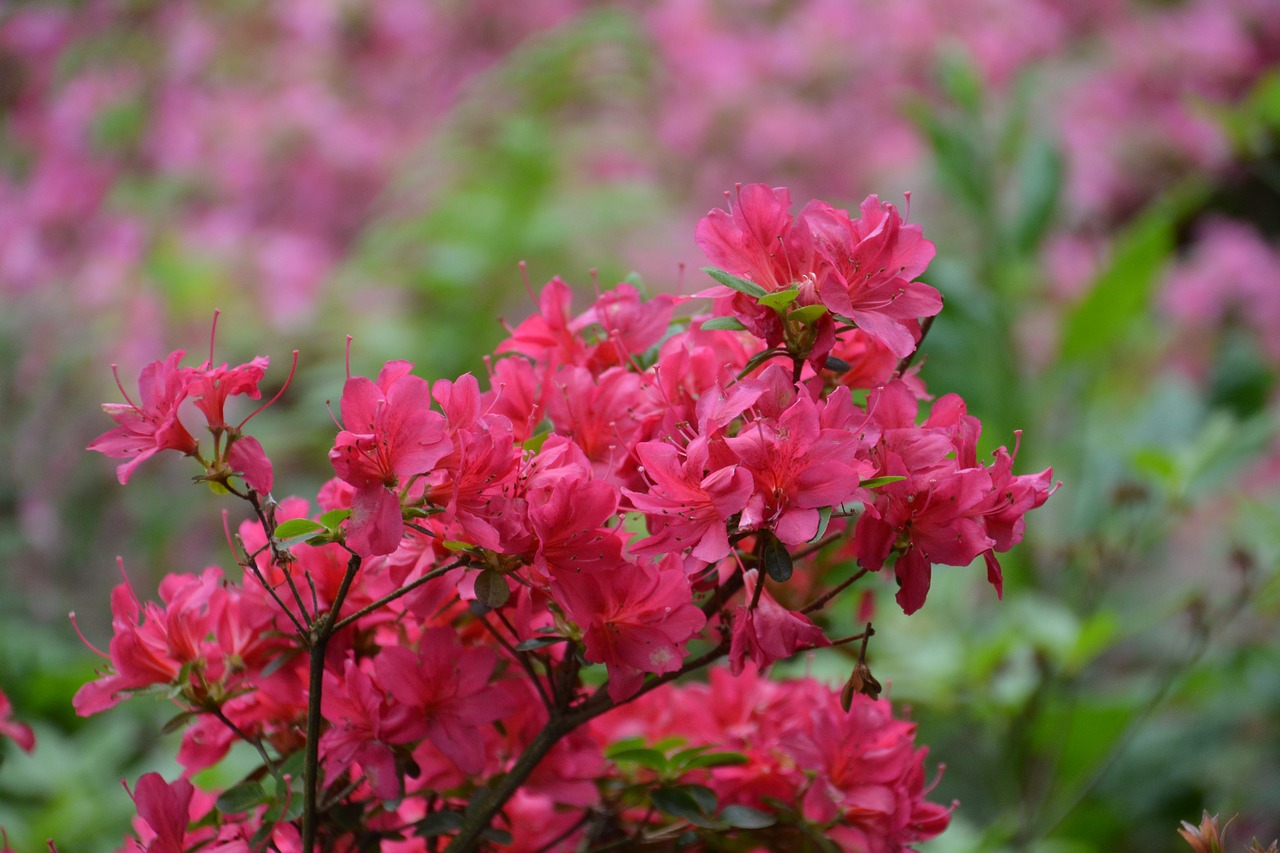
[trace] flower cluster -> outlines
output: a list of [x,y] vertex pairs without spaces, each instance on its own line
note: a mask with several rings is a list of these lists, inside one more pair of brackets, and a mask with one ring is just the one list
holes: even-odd
[[[699,783],[712,790],[720,803],[776,811],[778,803],[789,804],[799,822],[819,828],[842,849],[883,853],[934,837],[947,826],[951,809],[928,801],[924,762],[928,750],[914,746],[915,725],[892,716],[889,701],[855,693],[848,708],[842,707],[838,693],[812,679],[767,680],[750,667],[735,678],[723,670],[711,670],[708,683],[664,688],[596,720],[590,733],[620,767],[631,769],[621,746],[679,741],[681,746],[731,749],[746,760],[713,766],[696,774]],[[772,841],[771,849],[787,849],[794,828],[780,822],[764,840]]]
[[[109,671],[75,697],[80,714],[100,712],[128,694],[161,687],[178,702],[185,731],[179,759],[189,774],[218,762],[238,739],[255,746],[262,769],[211,805],[186,783],[143,777],[135,795],[153,849],[180,850],[215,841],[213,849],[353,847],[365,840],[451,837],[452,850],[503,840],[515,849],[569,849],[583,838],[649,837],[684,819],[704,833],[818,831],[854,847],[894,852],[944,829],[950,812],[925,800],[923,753],[913,746],[913,727],[891,718],[888,703],[835,694],[811,681],[772,685],[757,672],[807,649],[871,637],[829,637],[820,611],[863,574],[893,568],[907,613],[924,604],[931,566],[986,560],[989,580],[1001,588],[996,556],[1021,540],[1024,515],[1050,494],[1050,473],[1013,475],[1014,455],[1000,448],[989,466],[976,458],[980,425],[954,394],[939,399],[917,424],[928,396],[906,366],[941,299],[916,279],[934,252],[931,242],[873,196],[857,218],[817,201],[792,218],[785,189],[742,186],[734,211],[709,213],[698,229],[721,287],[709,316],[677,296],[644,299],[635,285],[621,284],[575,314],[568,285],[555,278],[541,292],[538,312],[509,331],[484,387],[473,375],[427,382],[405,361],[387,362],[374,378],[348,376],[340,399],[341,428],[328,455],[335,476],[320,490],[316,512],[305,499],[271,497],[271,468],[258,443],[224,418],[228,396],[258,397],[265,359],[236,368],[182,368],[180,351],[144,369],[137,402],[107,408],[119,425],[90,447],[127,459],[119,478],[162,449],[194,456],[209,482],[248,501],[255,513],[235,537],[246,581],[228,584],[218,568],[164,579],[160,604],[142,604],[127,583],[115,590]],[[602,716],[724,656],[731,674],[714,670],[711,692],[693,686],[665,701],[703,705],[671,730],[704,745],[748,750],[745,766],[714,770],[704,786],[683,773],[719,766],[688,753],[637,790],[606,744],[623,719]],[[807,557],[845,548],[863,567],[837,583]],[[181,421],[187,401],[206,419],[216,449],[207,460]],[[798,608],[780,591],[798,571],[815,598]],[[879,689],[860,655],[857,688],[873,696]]]
[[[199,460],[206,470],[203,480],[226,487],[231,474],[240,476],[248,487],[260,494],[269,494],[273,484],[273,469],[258,439],[241,432],[255,411],[235,425],[227,424],[225,410],[228,398],[239,396],[257,400],[262,396],[259,387],[270,361],[263,356],[231,369],[225,364],[214,366],[212,357],[199,367],[180,367],[185,352],[177,349],[164,360],[151,363],[142,370],[138,383],[139,402],[134,402],[120,384],[125,404],[102,404],[105,411],[120,425],[94,440],[88,447],[114,458],[128,459],[117,468],[118,481],[124,485],[139,464],[163,450],[175,450]],[[189,398],[203,417],[214,442],[212,458],[201,456],[198,443],[180,419],[182,403]]]

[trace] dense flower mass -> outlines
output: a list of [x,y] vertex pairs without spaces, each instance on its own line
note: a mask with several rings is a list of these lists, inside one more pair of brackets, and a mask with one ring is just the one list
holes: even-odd
[[[733,677],[722,669],[712,670],[709,683],[662,689],[593,722],[590,735],[603,747],[636,741],[653,744],[672,739],[689,748],[726,748],[747,757],[745,762],[711,767],[692,774],[715,794],[721,804],[776,810],[778,802],[793,807],[798,822],[818,827],[843,850],[889,853],[908,850],[913,842],[928,840],[948,827],[951,808],[925,800],[932,786],[926,784],[925,749],[914,746],[915,725],[893,717],[889,702],[856,694],[849,709],[842,708],[838,693],[812,679],[766,680],[753,667]],[[802,837],[783,822],[760,839],[772,849],[787,849]],[[612,751],[619,769],[633,769],[616,747]]]
[[[930,802],[913,726],[893,717],[863,659],[872,632],[832,638],[824,604],[864,573],[891,572],[904,612],[924,605],[933,566],[986,561],[988,580],[1001,592],[1000,553],[1022,539],[1024,515],[1050,496],[1050,473],[1014,475],[1014,454],[1000,448],[989,465],[977,459],[980,424],[955,394],[931,399],[905,364],[941,303],[935,290],[918,282],[934,247],[891,206],[869,197],[857,218],[817,201],[792,218],[785,189],[741,186],[733,212],[711,211],[698,230],[713,263],[712,315],[669,295],[647,300],[623,284],[575,315],[568,286],[554,278],[542,291],[538,313],[512,329],[485,387],[472,375],[428,383],[405,361],[388,361],[375,378],[348,376],[318,515],[302,499],[271,497],[271,467],[259,444],[224,416],[228,396],[259,397],[266,359],[238,367],[180,367],[181,351],[144,369],[139,403],[107,406],[119,425],[90,446],[134,466],[165,449],[196,458],[205,480],[247,501],[255,512],[236,536],[245,582],[228,583],[218,568],[165,578],[158,603],[141,603],[126,582],[115,590],[108,670],[75,697],[80,714],[98,713],[136,691],[164,689],[188,715],[179,759],[188,775],[219,762],[238,738],[256,746],[273,789],[259,783],[210,804],[185,781],[143,776],[135,795],[147,850],[183,850],[198,842],[271,844],[282,850],[411,836],[400,850],[426,850],[427,839],[448,835],[458,850],[486,841],[518,850],[573,849],[580,840],[656,839],[682,819],[705,835],[754,832],[763,845],[818,832],[848,849],[897,852],[946,828],[950,810]],[[768,682],[760,673],[797,652],[862,640],[859,689],[843,697],[814,681]],[[862,570],[838,585],[808,556],[855,553]],[[215,443],[208,459],[181,425],[185,407],[202,414]],[[708,687],[665,685],[722,657]],[[812,602],[799,608],[786,584],[799,572]],[[675,736],[685,749],[669,756],[662,752]]]

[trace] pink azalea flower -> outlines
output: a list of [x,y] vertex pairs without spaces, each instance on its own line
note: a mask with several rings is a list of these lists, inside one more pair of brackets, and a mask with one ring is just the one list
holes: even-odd
[[899,463],[885,469],[889,475],[907,476],[905,480],[884,485],[874,507],[869,507],[859,519],[855,532],[855,544],[860,565],[877,572],[901,537],[910,543],[895,563],[894,571],[900,585],[896,600],[907,614],[913,613],[924,603],[930,584],[932,563],[966,566],[994,544],[978,517],[980,504],[991,490],[991,477],[984,468],[959,469],[950,475],[915,476]]
[[172,783],[166,783],[161,775],[153,772],[145,774],[139,778],[132,794],[139,816],[150,831],[144,850],[148,853],[184,853],[187,830],[190,820],[189,808],[194,794],[194,787],[186,778],[178,778]]
[[570,436],[592,462],[592,466],[598,477],[615,479],[621,476],[620,470],[629,463],[629,445],[634,442],[641,425],[636,415],[636,400],[640,397],[643,381],[638,374],[619,367],[610,368],[598,376],[594,376],[585,368],[569,367],[558,370],[554,377],[555,388],[547,395],[547,415],[558,433]]
[[197,454],[197,443],[180,421],[178,415],[179,404],[188,396],[191,380],[189,372],[178,366],[185,353],[179,349],[171,353],[165,361],[156,361],[143,368],[138,381],[140,403],[136,404],[121,390],[127,402],[123,404],[103,404],[103,409],[120,425],[100,436],[88,445],[88,449],[99,451],[112,458],[126,458],[130,460],[117,468],[119,483],[126,484],[133,470],[141,463],[161,450],[174,449],[188,456]]
[[[728,211],[717,209],[711,211],[697,224],[696,237],[699,247],[714,265],[757,284],[767,292],[774,292],[788,288],[813,271],[814,257],[812,239],[803,217],[793,222],[790,195],[785,187],[772,188],[764,184],[749,184],[737,187],[737,204]],[[727,289],[720,284],[698,295],[727,296]]]
[[654,483],[648,491],[622,490],[633,507],[646,514],[651,535],[631,548],[633,553],[644,555],[664,553],[692,548],[691,555],[704,563],[716,562],[730,554],[726,521],[745,507],[752,492],[752,479],[749,473],[735,464],[717,465],[711,462],[708,441],[699,436],[682,450],[669,443],[660,441],[644,442],[635,446],[645,474]]
[[174,682],[185,664],[203,657],[203,640],[212,632],[224,601],[220,588],[221,572],[214,567],[199,576],[173,575],[164,578],[160,590],[164,608],[152,602],[142,605],[126,580],[112,591],[113,636],[109,646],[109,657],[114,673],[82,686],[72,700],[78,715],[88,716],[114,706],[123,692]]
[[385,646],[375,660],[375,670],[380,681],[411,716],[400,733],[405,739],[413,740],[425,737],[465,773],[477,773],[484,767],[485,753],[479,728],[513,713],[515,706],[510,693],[489,683],[498,658],[490,648],[462,648],[452,628],[433,628],[423,632],[416,652],[402,646]]
[[640,354],[659,341],[667,331],[676,301],[672,294],[660,294],[651,299],[643,300],[636,288],[629,284],[620,283],[613,289],[600,294],[595,303],[570,323],[569,329],[579,336],[593,332],[598,341],[589,358],[589,366],[598,371],[613,365],[626,364],[629,356]]
[[705,626],[706,616],[692,602],[692,591],[678,560],[668,559],[659,564],[623,564],[612,570],[563,574],[555,578],[551,588],[553,596],[571,619],[581,627],[588,661],[607,664],[609,675],[609,695],[616,702],[634,694],[642,685],[645,673],[664,673],[677,671],[683,662],[685,644]]
[[902,853],[913,842],[927,840],[942,832],[949,823],[951,809],[928,801],[924,772],[925,749],[914,748],[914,724],[892,718],[889,702],[855,694],[849,714],[834,713],[828,708],[811,709],[792,733],[784,736],[784,747],[805,767],[818,772],[802,803],[806,817],[822,824],[835,824],[830,833],[847,849],[861,849],[878,853]]
[[725,441],[754,479],[754,491],[741,515],[739,530],[772,529],[782,543],[794,545],[809,541],[817,532],[820,519],[818,508],[834,506],[852,498],[870,467],[855,458],[858,443],[848,430],[822,429],[816,405],[805,395],[793,402],[775,423],[759,420],[751,422],[736,436]]
[[615,530],[603,526],[617,511],[619,493],[617,487],[605,481],[567,475],[553,478],[544,475],[532,481],[528,493],[528,515],[537,543],[532,567],[542,577],[557,577],[567,573],[611,569],[621,561],[622,541]]
[[210,428],[220,430],[233,428],[225,421],[225,405],[229,397],[243,395],[255,400],[261,397],[259,385],[269,364],[269,358],[260,356],[247,363],[230,369],[225,363],[215,368],[210,361],[200,368],[188,369],[189,380],[188,393],[195,401],[195,406],[203,413]]
[[[745,604],[737,608],[734,616],[729,659],[731,672],[736,676],[742,672],[748,655],[761,672],[775,661],[788,658],[803,649],[826,646],[830,644],[820,628],[802,614],[789,610],[778,603],[765,587],[754,607]],[[743,573],[746,601],[752,601],[759,580],[758,573],[754,568]]]
[[572,299],[572,292],[566,283],[557,276],[544,286],[539,299],[540,313],[532,315],[511,331],[511,336],[496,347],[496,353],[517,352],[546,363],[552,367],[561,364],[574,364],[582,360],[586,348],[581,340],[570,328],[569,310]]
[[915,338],[907,322],[937,314],[942,308],[941,296],[933,287],[911,280],[923,272],[935,253],[934,244],[924,238],[919,224],[904,225],[895,207],[871,195],[862,202],[860,220],[851,220],[846,212],[820,202],[811,202],[803,213],[812,228],[818,251],[829,264],[817,286],[823,303],[835,314],[852,319],[863,331],[884,343],[900,359],[915,350]]
[[[814,288],[818,277],[812,236],[803,215],[792,220],[790,194],[786,188],[772,188],[764,184],[738,186],[737,204],[729,211],[713,209],[697,224],[696,237],[699,246],[714,266],[751,281],[770,293],[788,289],[794,285],[801,287],[800,305],[816,303]],[[754,297],[717,285],[697,294],[716,297],[715,313],[735,316],[754,334],[773,346],[785,338],[781,319],[773,309],[759,305]]]
[[345,429],[339,433],[328,456],[339,478],[354,486],[346,544],[364,557],[392,553],[398,546],[404,530],[398,491],[409,477],[428,472],[452,449],[441,414],[431,411],[430,385],[423,379],[410,375],[411,363],[393,360],[384,366],[376,383],[364,377],[352,377],[345,383],[341,405]]
[[320,753],[325,762],[325,771],[329,779],[337,779],[352,763],[358,763],[375,796],[385,800],[393,800],[404,796],[403,783],[390,744],[408,742],[404,735],[415,710],[406,705],[388,703],[384,689],[350,660],[344,662],[342,678],[327,671],[321,701],[323,714],[331,723],[321,740]]

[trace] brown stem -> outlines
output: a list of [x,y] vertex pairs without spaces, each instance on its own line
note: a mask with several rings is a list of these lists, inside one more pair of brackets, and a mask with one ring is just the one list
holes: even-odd
[[428,582],[466,564],[466,559],[460,559],[455,562],[428,572],[423,576],[362,608],[337,622],[332,628],[335,632],[364,616],[397,599]]
[[869,572],[867,568],[862,568],[852,576],[819,597],[809,604],[802,608],[799,612],[803,614],[807,614],[823,607],[834,597],[857,581]]
[[529,661],[526,654],[519,651],[504,637],[496,630],[486,617],[482,615],[477,619],[480,623],[511,656],[517,661],[533,684],[548,711],[553,711],[555,706]]
[[580,706],[567,712],[556,710],[544,727],[525,748],[516,762],[494,787],[488,789],[478,804],[473,802],[468,809],[459,832],[445,849],[444,853],[458,853],[475,850],[479,837],[505,804],[525,782],[541,760],[561,738],[580,726],[614,708],[630,702],[659,687],[711,663],[728,652],[729,644],[727,638],[707,652],[686,662],[679,670],[646,681],[637,693],[617,703],[608,696],[607,685],[602,686]]
[[318,799],[320,768],[319,761],[319,744],[322,719],[322,692],[327,644],[338,628],[337,616],[361,565],[361,557],[352,552],[345,574],[329,611],[325,614],[318,614],[309,631],[309,687],[307,709],[306,736],[304,750],[304,804],[302,818],[302,853],[314,853],[318,831]]

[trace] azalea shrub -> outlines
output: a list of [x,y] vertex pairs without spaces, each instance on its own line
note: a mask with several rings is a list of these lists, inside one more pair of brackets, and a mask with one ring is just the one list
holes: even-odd
[[[148,773],[131,785],[139,850],[592,850],[644,843],[689,849],[838,849],[897,852],[943,832],[955,805],[931,801],[927,750],[915,743],[915,726],[893,710],[868,662],[876,615],[856,586],[892,580],[904,614],[925,606],[935,567],[980,565],[996,596],[1003,592],[999,556],[1023,539],[1024,516],[1052,494],[1051,472],[1014,474],[1018,445],[979,459],[980,424],[957,395],[930,396],[912,357],[943,304],[937,291],[921,281],[935,246],[893,206],[872,195],[853,213],[815,200],[794,214],[787,190],[749,184],[699,222],[696,238],[713,265],[698,297],[644,294],[636,282],[622,282],[576,312],[568,286],[557,277],[541,288],[537,313],[510,329],[480,380],[471,374],[428,382],[405,360],[386,362],[371,378],[351,373],[361,345],[350,340],[327,481],[313,500],[284,495],[267,449],[250,432],[254,417],[286,392],[263,401],[268,361],[185,363],[182,350],[147,365],[123,402],[103,406],[117,425],[89,446],[116,459],[122,485],[150,458],[171,450],[194,461],[195,481],[246,506],[250,516],[227,534],[239,568],[167,575],[158,602],[143,602],[126,580],[111,595],[113,633],[100,675],[74,697],[80,715],[97,714],[136,694],[162,694],[178,707],[167,729],[182,732],[179,779]],[[810,677],[766,678],[775,663],[817,650],[847,655],[849,676],[842,690]],[[222,762],[236,743],[252,748],[258,765],[236,784],[206,792],[191,777]],[[828,612],[856,607],[864,624],[855,634],[833,636]]]

